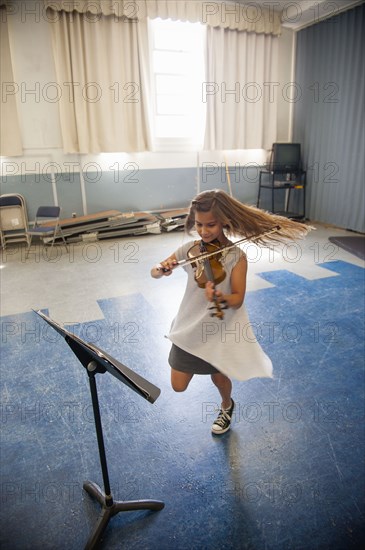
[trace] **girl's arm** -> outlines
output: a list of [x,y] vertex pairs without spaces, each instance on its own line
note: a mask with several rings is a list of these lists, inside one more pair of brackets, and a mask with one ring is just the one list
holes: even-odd
[[[247,266],[248,266],[246,257],[242,256],[238,262],[232,270],[230,283],[231,283],[231,294],[224,294],[218,290],[215,291],[215,296],[219,302],[226,302],[227,306],[231,308],[239,308],[243,303],[246,290]],[[209,301],[213,301],[214,291],[214,284],[209,281],[206,285],[206,296]]]
[[176,254],[173,254],[170,256],[165,260],[151,269],[151,276],[154,278],[160,278],[163,276],[167,276],[171,275],[172,271],[176,265],[177,263],[177,259],[175,255]]

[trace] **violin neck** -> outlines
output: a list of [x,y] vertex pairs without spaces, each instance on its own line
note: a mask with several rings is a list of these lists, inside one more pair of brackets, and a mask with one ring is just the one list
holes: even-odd
[[[209,259],[205,259],[204,261],[203,259],[205,273],[208,280],[214,283],[214,277],[213,273]],[[207,253],[207,250],[204,242],[202,241],[201,240],[200,247],[200,251],[202,254]]]

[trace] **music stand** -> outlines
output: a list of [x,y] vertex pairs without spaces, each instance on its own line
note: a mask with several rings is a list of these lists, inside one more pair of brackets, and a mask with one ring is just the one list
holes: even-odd
[[160,394],[160,389],[113,358],[93,344],[87,343],[80,338],[65,329],[42,312],[33,310],[37,314],[60,334],[64,337],[67,343],[87,371],[89,381],[99,453],[104,486],[104,491],[95,483],[91,481],[84,482],[83,488],[90,496],[98,501],[102,508],[96,524],[85,546],[85,550],[95,548],[100,540],[111,518],[120,512],[144,509],[155,510],[160,510],[165,507],[163,501],[151,500],[114,501],[110,487],[101,420],[95,376],[97,373],[101,374],[108,372],[152,404]]

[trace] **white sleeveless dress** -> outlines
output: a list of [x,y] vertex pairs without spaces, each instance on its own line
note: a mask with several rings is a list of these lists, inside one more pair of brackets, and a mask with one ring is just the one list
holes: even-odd
[[[208,308],[211,304],[205,299],[205,289],[199,288],[194,278],[194,270],[191,265],[187,265],[182,268],[187,272],[188,278],[184,296],[177,314],[172,323],[168,337],[173,344],[169,360],[171,366],[177,370],[199,374],[219,371],[229,377],[239,380],[245,380],[258,377],[272,377],[272,363],[257,341],[249,321],[244,303],[239,309],[228,308],[224,311],[224,320],[211,316],[211,312]],[[226,277],[216,288],[226,294],[231,294],[230,279],[233,268],[244,254],[239,247],[234,247],[226,251],[222,263],[226,272]],[[193,246],[194,241],[183,244],[175,253],[178,261],[187,258],[187,252]],[[189,366],[176,364],[179,358],[179,349],[195,357],[190,357]],[[211,371],[202,369],[202,363],[214,367]],[[190,366],[193,358],[196,358],[196,368]]]

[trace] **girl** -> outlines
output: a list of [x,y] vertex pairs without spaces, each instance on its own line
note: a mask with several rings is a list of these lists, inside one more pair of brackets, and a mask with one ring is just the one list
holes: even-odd
[[[220,394],[222,402],[218,416],[212,426],[212,433],[219,435],[229,430],[235,404],[231,396],[232,387],[231,376],[241,381],[256,377],[272,377],[272,363],[256,340],[252,330],[243,304],[246,290],[247,258],[238,246],[223,250],[220,260],[226,276],[218,285],[208,280],[203,288],[199,288],[196,279],[203,268],[196,262],[194,269],[189,263],[184,268],[188,275],[186,290],[178,312],[173,322],[168,336],[172,343],[169,359],[172,388],[178,392],[185,391],[194,374],[209,374]],[[304,236],[311,228],[280,216],[272,215],[256,208],[244,205],[221,190],[213,190],[200,193],[192,200],[185,224],[185,229],[189,235],[194,228],[205,245],[214,242],[220,247],[234,244],[227,237],[237,236],[252,239],[259,243],[279,242]],[[190,241],[178,248],[174,253],[151,270],[152,277],[157,278],[171,275],[178,262],[187,258],[189,249],[195,244]],[[224,319],[214,319],[207,307],[207,302],[213,302],[225,308]],[[273,230],[271,234],[262,235]]]

